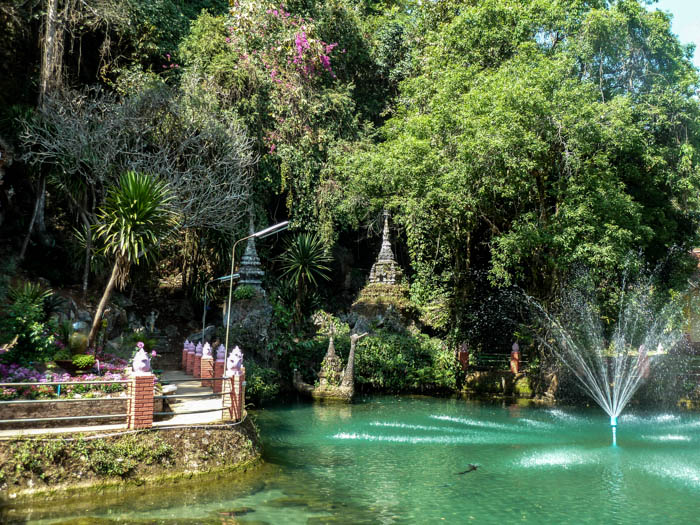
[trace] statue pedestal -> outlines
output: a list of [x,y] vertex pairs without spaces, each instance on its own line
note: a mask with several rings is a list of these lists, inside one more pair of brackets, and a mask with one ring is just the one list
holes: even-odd
[[[217,359],[214,363],[214,377],[219,378],[223,377],[225,368],[225,361],[222,357],[222,359]],[[223,389],[222,385],[223,381],[219,379],[212,381],[212,388],[214,393],[221,393]]]
[[243,415],[244,399],[245,368],[241,368],[241,374],[228,378],[223,381],[222,412],[222,420],[240,421]]
[[196,355],[196,353],[194,357],[193,370],[193,376],[196,378],[201,378],[201,364],[202,356],[200,355]]
[[127,393],[128,397],[127,410],[127,429],[143,429],[152,427],[154,406],[154,392],[155,376],[151,373],[145,374],[132,374]]
[[186,370],[185,370],[188,375],[193,375],[194,367],[194,362],[195,352],[193,351],[188,351],[186,363]]

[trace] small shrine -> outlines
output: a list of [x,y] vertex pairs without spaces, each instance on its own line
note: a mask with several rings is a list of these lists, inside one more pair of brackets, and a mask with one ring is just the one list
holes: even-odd
[[389,212],[384,209],[384,222],[382,238],[382,244],[376,261],[372,267],[370,272],[369,279],[369,284],[384,284],[393,285],[400,284],[403,276],[401,269],[395,260],[390,241],[389,224]]
[[318,374],[319,384],[320,387],[326,387],[330,385],[339,385],[342,378],[343,368],[340,358],[335,352],[334,337],[335,336],[331,335],[327,352],[322,362],[321,369]]
[[396,261],[391,245],[389,225],[389,212],[385,210],[381,247],[377,258],[370,271],[368,282],[360,292],[352,307],[352,312],[357,319],[352,329],[356,332],[365,332],[372,326],[384,327],[401,333],[410,322],[411,313],[414,308],[409,299],[408,284],[405,280],[402,269]]
[[[254,294],[246,294],[241,298],[232,301],[230,316],[226,309],[228,305],[224,302],[223,309],[224,313],[223,318],[225,323],[230,323],[230,333],[232,338],[251,352],[256,353],[266,359],[268,358],[268,340],[273,311],[262,285],[265,274],[256,247],[255,238],[251,237],[247,240],[247,244],[238,268],[240,278],[234,286],[239,289],[243,287],[253,290]],[[249,234],[251,235],[256,232],[252,211],[249,216]]]
[[[262,280],[264,276],[264,271],[257,253],[255,242],[255,238],[252,237],[247,240],[246,248],[241,260],[239,271],[240,276],[239,285],[244,286],[249,286],[255,289],[255,291],[264,295],[265,291],[262,287]],[[255,232],[255,228],[252,214],[250,215],[249,234],[251,235]]]

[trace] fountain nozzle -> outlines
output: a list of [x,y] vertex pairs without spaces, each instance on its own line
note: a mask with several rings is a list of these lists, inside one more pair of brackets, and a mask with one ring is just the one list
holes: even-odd
[[612,430],[613,443],[613,447],[617,445],[616,433],[617,421],[617,417],[615,416],[611,416],[610,419],[610,423]]

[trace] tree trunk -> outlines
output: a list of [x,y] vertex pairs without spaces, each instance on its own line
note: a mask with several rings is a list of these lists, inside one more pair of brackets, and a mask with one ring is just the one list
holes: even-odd
[[39,212],[39,208],[41,203],[45,188],[45,179],[43,176],[40,181],[39,190],[36,201],[29,227],[19,255],[19,260],[21,261],[24,259],[26,252],[37,217]]
[[90,264],[92,245],[92,235],[89,222],[85,214],[81,214],[86,231],[85,233],[86,237],[86,244],[84,266],[82,285],[82,294],[83,302],[87,296],[87,292],[90,268]]
[[45,27],[41,68],[40,73],[39,96],[38,104],[40,108],[43,106],[44,98],[49,91],[60,85],[62,70],[62,60],[63,28],[61,27],[58,15],[58,5],[60,0],[47,0],[47,13],[45,23]]
[[46,232],[47,232],[45,217],[46,201],[46,177],[42,176],[42,181],[40,185],[40,193],[39,195],[35,226],[35,230],[39,235],[40,242],[45,246],[49,246],[51,241]]
[[88,348],[92,347],[102,320],[102,316],[116,283],[117,277],[120,267],[120,261],[118,257],[114,264],[111,275],[104,292],[94,316],[92,325],[88,340]]

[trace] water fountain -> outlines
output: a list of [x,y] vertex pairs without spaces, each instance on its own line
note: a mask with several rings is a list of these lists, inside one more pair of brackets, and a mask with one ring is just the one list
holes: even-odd
[[563,306],[558,314],[550,313],[535,301],[528,298],[546,331],[539,339],[573,374],[588,395],[600,405],[610,418],[613,446],[617,444],[618,417],[632,397],[663,357],[679,343],[683,336],[683,314],[680,298],[664,300],[652,276],[632,283],[625,279],[621,288],[617,321],[611,329],[605,330],[600,308],[593,297],[593,288],[588,279],[583,279],[584,285],[567,290],[559,302]]

